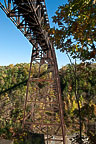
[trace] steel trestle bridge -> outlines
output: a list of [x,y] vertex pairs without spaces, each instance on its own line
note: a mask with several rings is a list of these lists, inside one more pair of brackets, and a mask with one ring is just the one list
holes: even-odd
[[[44,134],[46,144],[56,143],[57,144],[65,144],[65,130],[64,119],[63,108],[63,104],[61,96],[60,82],[56,57],[54,48],[50,39],[48,32],[50,28],[49,21],[46,8],[45,1],[46,0],[3,0],[2,4],[0,1],[0,7],[15,25],[23,34],[29,41],[32,45],[32,52],[30,65],[29,76],[28,80],[24,107],[24,115],[22,123],[22,127],[26,129],[29,129],[34,133]],[[38,76],[35,78],[33,74],[32,76],[32,66],[37,65]],[[45,76],[39,74],[41,73],[43,67],[46,67],[46,71],[44,75]],[[31,92],[30,93],[30,88],[32,85],[32,83],[34,83],[33,87]]]

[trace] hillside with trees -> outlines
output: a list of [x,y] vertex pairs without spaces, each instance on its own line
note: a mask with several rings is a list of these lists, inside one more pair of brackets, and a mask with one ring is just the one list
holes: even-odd
[[[82,135],[86,135],[90,138],[91,144],[95,144],[96,140],[96,109],[96,64],[86,64],[86,66],[83,62],[82,64],[75,65],[67,65],[63,67],[59,70],[61,87],[62,94],[62,98],[64,103],[64,116],[66,127],[66,131],[67,135],[77,133],[81,130]],[[28,78],[28,76],[29,64],[24,63],[24,64],[11,65],[7,66],[1,66],[0,69],[0,137],[2,137],[6,139],[15,139],[15,142],[17,142],[19,138],[22,142],[22,140],[26,134],[25,132],[22,132],[22,135],[19,136],[18,133],[21,133],[22,125],[23,114],[24,104],[24,100],[26,92],[26,86]],[[32,71],[32,76],[33,74],[36,78],[36,67],[39,67],[37,66],[33,66]],[[46,67],[43,67],[41,75],[42,75],[46,69]],[[32,87],[30,87],[30,91],[32,91]]]

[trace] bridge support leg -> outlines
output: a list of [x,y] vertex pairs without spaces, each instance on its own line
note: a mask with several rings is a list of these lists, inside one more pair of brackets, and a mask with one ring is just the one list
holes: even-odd
[[[46,144],[50,144],[50,142],[54,142],[58,141],[59,143],[60,144],[65,144],[65,129],[64,124],[63,117],[62,100],[58,92],[58,88],[57,81],[58,77],[55,76],[55,68],[54,63],[52,59],[50,51],[45,51],[47,52],[42,51],[42,50],[37,43],[33,48],[32,53],[30,65],[29,74],[29,80],[28,80],[26,93],[25,106],[23,122],[23,128],[26,128],[31,130],[32,132],[37,133],[44,134]],[[54,136],[54,140],[53,138]]]

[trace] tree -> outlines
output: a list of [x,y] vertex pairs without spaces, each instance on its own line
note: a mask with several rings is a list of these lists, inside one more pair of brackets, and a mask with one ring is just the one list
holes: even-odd
[[[82,64],[78,64],[80,65],[76,65],[76,75],[74,75],[74,65],[68,65],[61,69],[60,72],[61,83],[62,95],[64,100],[65,106],[64,113],[65,111],[64,119],[65,117],[65,122],[69,132],[72,134],[72,132],[75,133],[79,131],[79,129],[82,134],[86,134],[89,138],[90,142],[91,143],[95,144],[96,141],[95,136],[96,138],[95,130],[90,127],[94,127],[96,119],[96,80],[95,76],[96,74],[96,64],[86,64],[88,65]],[[80,137],[77,137],[79,141],[79,144],[81,140],[81,142],[83,144],[82,140],[79,139]],[[80,133],[81,137],[82,138],[82,135]]]
[[[54,17],[53,18],[53,22],[57,23],[58,25],[58,27],[56,28],[52,28],[51,31],[51,37],[55,47],[58,49],[60,49],[61,52],[66,52],[69,58],[70,58],[69,55],[76,60],[76,58],[78,58],[84,62],[88,60],[91,61],[95,61],[96,57],[96,23],[96,5],[95,0],[68,0],[68,3],[65,5],[60,6],[56,12]],[[76,72],[77,67],[75,63],[74,71],[75,85],[74,84],[75,91],[75,95],[78,107],[79,113],[78,112],[80,127],[80,140],[81,142],[81,130],[82,132],[81,125],[81,115],[80,98],[80,94],[78,89],[79,85]]]
[[54,17],[53,18],[53,22],[57,23],[58,25],[58,27],[56,28],[52,28],[51,30],[51,34],[53,42],[57,49],[60,49],[61,52],[65,52],[70,53],[70,55],[74,58],[78,58],[83,61],[89,60],[94,61],[96,60],[96,1],[94,0],[68,0],[68,3],[65,5],[60,6],[56,12]]

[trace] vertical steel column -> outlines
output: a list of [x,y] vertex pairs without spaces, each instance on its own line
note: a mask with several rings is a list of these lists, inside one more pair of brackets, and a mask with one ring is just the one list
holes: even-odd
[[23,122],[22,127],[24,128],[25,121],[26,109],[27,102],[28,96],[29,84],[30,77],[32,65],[33,57],[33,50],[35,49],[32,49],[31,59],[30,64],[29,74],[27,84],[26,94],[25,105],[24,103],[25,107],[24,105],[24,111]]
[[55,66],[55,74],[57,85],[58,93],[58,97],[60,109],[60,113],[61,121],[62,128],[63,140],[63,144],[65,144],[65,129],[64,116],[63,107],[61,95],[60,81],[60,80],[58,72],[58,67],[56,58],[55,51],[53,47],[53,43],[51,46],[52,48],[54,60]]
[[11,0],[8,0],[8,9],[10,12],[11,8]]

